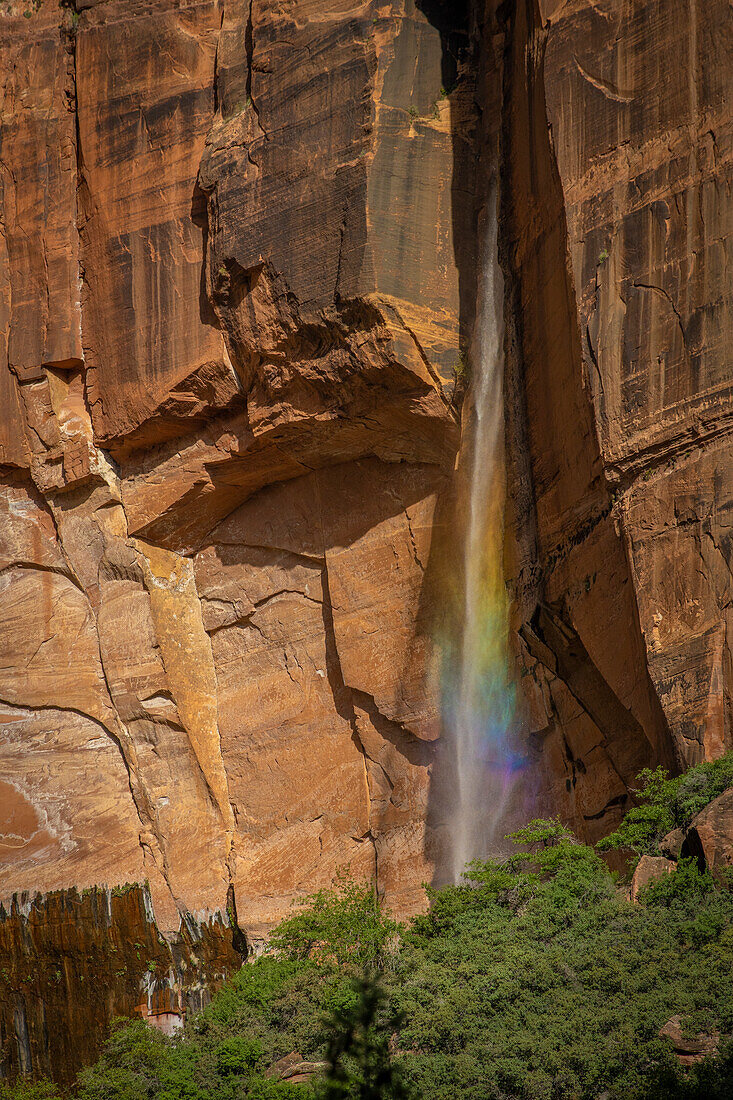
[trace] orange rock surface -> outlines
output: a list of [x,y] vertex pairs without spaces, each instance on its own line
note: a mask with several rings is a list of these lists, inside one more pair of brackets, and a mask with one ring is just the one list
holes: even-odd
[[433,864],[426,829],[431,743],[439,734],[437,675],[423,600],[437,501],[446,492],[460,437],[454,374],[467,324],[455,254],[469,242],[474,193],[451,190],[455,162],[473,172],[471,78],[446,94],[442,31],[410,2],[373,12],[357,5],[240,3],[104,0],[67,10],[45,1],[3,9],[1,333],[3,364],[0,616],[3,806],[0,894],[148,880],[157,923],[164,932],[223,911],[230,888],[251,941],[287,912],[293,899],[331,881],[340,866],[377,879],[380,889],[403,914],[421,907]]
[[733,170],[731,8],[725,1],[626,5],[615,0],[521,0],[507,28],[509,79],[505,80],[503,164],[503,263],[511,297],[507,370],[509,521],[517,671],[524,685],[525,715],[551,780],[544,798],[593,838],[610,830],[628,805],[633,774],[644,763],[683,767],[731,747],[730,547],[731,293],[726,251],[733,229],[730,193]]
[[[449,4],[434,0],[97,0],[6,0],[0,16],[0,900],[18,896],[1,950],[49,958],[76,901],[31,904],[20,895],[147,882],[146,905],[124,926],[175,937],[205,929],[254,945],[300,896],[331,883],[340,867],[371,878],[402,917],[425,905],[423,883],[440,874],[451,801],[436,640],[451,626],[450,592],[461,584],[460,494],[454,476],[477,285],[477,224],[492,175],[500,178],[499,236],[506,314],[506,576],[512,602],[510,640],[531,809],[559,813],[589,840],[617,825],[640,767],[660,762],[678,768],[731,746],[731,299],[733,27],[728,0],[681,6],[674,0],[527,0]],[[41,1056],[42,982],[24,1006],[29,1045],[9,1054],[11,1073]],[[72,1037],[58,1060],[90,1056],[71,983],[53,1001]],[[215,945],[211,973],[221,977],[239,956]],[[10,1035],[17,982],[0,1010]],[[32,943],[21,934],[26,919],[47,930]],[[84,901],[78,919],[95,923],[96,907]]]

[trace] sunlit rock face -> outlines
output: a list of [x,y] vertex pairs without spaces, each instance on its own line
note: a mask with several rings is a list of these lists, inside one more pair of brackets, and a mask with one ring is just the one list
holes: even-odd
[[[491,176],[500,176],[498,236],[505,291],[507,520],[505,565],[512,601],[510,638],[528,809],[558,812],[591,839],[616,824],[640,766],[716,755],[730,742],[730,313],[731,17],[728,3],[587,1],[502,4],[335,0],[78,0],[77,11],[49,0],[7,1],[0,11],[0,872],[2,967],[2,1073],[41,1069],[65,1078],[95,1050],[108,1016],[138,1010],[169,1027],[223,978],[299,897],[332,882],[339,868],[370,877],[400,917],[425,905],[422,883],[440,876],[451,797],[450,753],[442,720],[441,650],[461,583],[461,509],[453,479],[476,294],[477,232]],[[106,958],[92,1029],[79,975],[85,950],[114,944],[122,961]]]
[[[454,376],[471,309],[456,257],[472,250],[476,113],[466,20],[451,28],[410,1],[390,4],[106,0],[69,7],[11,2],[2,8],[0,152],[0,900],[5,899],[2,952],[11,958],[0,1014],[7,1073],[48,1070],[65,1077],[94,1052],[111,1013],[139,1010],[162,1020],[185,1010],[198,965],[203,996],[239,961],[245,938],[252,948],[299,897],[332,883],[340,867],[369,878],[402,916],[421,909],[436,854],[427,812],[431,769],[440,728],[438,666],[432,640],[434,551],[461,431]],[[95,1027],[79,1009],[79,958],[109,933],[122,961],[97,976],[107,991],[94,1001]],[[147,959],[171,975],[156,993],[137,954],[167,936],[175,959]],[[91,902],[73,890],[119,888],[137,882],[133,901]],[[44,1027],[68,1039],[44,1045]]]

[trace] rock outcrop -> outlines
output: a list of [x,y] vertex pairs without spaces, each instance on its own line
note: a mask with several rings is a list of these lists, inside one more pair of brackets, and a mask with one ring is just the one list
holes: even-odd
[[631,773],[645,763],[681,767],[719,754],[731,745],[730,547],[731,287],[726,252],[733,229],[730,195],[733,160],[731,120],[733,27],[730,4],[621,3],[616,0],[518,0],[508,15],[502,160],[503,262],[508,287],[507,410],[510,508],[518,672],[524,686],[525,714],[552,779],[549,803],[582,823],[590,839],[610,829],[628,804]]
[[244,940],[236,937],[234,946],[229,924],[218,917],[201,923],[189,917],[176,934],[164,939],[157,929],[149,891],[143,886],[54,892],[36,900],[18,896],[8,912],[0,908],[0,1032],[4,1073],[51,1076],[69,1084],[80,1063],[92,1061],[108,1034],[110,1018],[117,1016],[141,1017],[170,1036],[180,1029],[188,1012],[201,1011],[211,994],[241,962]]
[[724,878],[730,875],[730,870],[733,865],[733,789],[729,789],[715,799],[695,817],[687,830],[680,850],[682,855],[696,858],[701,869],[708,868],[716,878]]
[[710,1035],[703,1033],[691,1036],[685,1032],[682,1019],[679,1015],[674,1015],[660,1030],[659,1035],[669,1041],[680,1064],[684,1066],[692,1065],[716,1053],[718,1049],[720,1037],[716,1034]]
[[676,865],[674,861],[663,857],[643,854],[634,871],[630,884],[629,897],[632,902],[636,902],[639,897],[640,891],[658,881],[665,875],[673,872]]
[[[511,634],[531,797],[593,840],[616,824],[643,765],[681,766],[720,753],[731,741],[730,579],[730,278],[733,26],[727,0],[625,4],[618,0],[523,0],[452,5],[434,0],[76,0],[8,0],[0,13],[0,810],[0,952],[17,960],[0,1009],[2,1073],[46,1069],[64,1077],[95,1049],[75,970],[83,945],[118,925],[121,962],[98,1019],[142,1004],[135,942],[160,946],[146,961],[173,974],[166,987],[181,1012],[198,958],[201,987],[212,987],[268,929],[298,897],[331,883],[339,866],[373,878],[389,905],[405,917],[425,904],[421,884],[439,873],[446,812],[438,627],[461,570],[454,473],[476,292],[477,226],[490,175],[500,175],[500,255],[506,288],[507,574],[513,600]],[[120,902],[72,891],[137,884],[134,920]],[[43,1046],[46,1027],[72,1037]]]

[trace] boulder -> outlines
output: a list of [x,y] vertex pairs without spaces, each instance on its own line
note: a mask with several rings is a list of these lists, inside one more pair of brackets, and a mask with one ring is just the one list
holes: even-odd
[[719,1035],[715,1033],[710,1035],[703,1033],[690,1037],[686,1036],[681,1015],[674,1015],[660,1028],[659,1035],[667,1038],[671,1041],[675,1054],[682,1065],[691,1065],[716,1052],[719,1044]]
[[733,865],[733,787],[719,796],[695,817],[688,831],[685,846],[691,855],[696,855],[716,875],[721,875],[725,870]]
[[665,875],[673,871],[676,865],[674,861],[661,857],[650,856],[645,854],[641,858],[634,872],[631,883],[629,895],[631,901],[636,903],[640,891]]
[[329,1064],[324,1062],[314,1062],[303,1060],[301,1055],[297,1052],[293,1052],[276,1061],[265,1072],[265,1077],[280,1080],[287,1081],[291,1084],[305,1083],[315,1074],[326,1069]]
[[659,843],[659,847],[662,855],[675,860],[679,859],[685,840],[685,830],[677,828],[671,831],[663,837]]

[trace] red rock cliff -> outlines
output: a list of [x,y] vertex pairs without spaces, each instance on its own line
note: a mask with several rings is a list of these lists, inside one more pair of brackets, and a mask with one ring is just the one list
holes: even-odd
[[[65,1076],[93,1051],[108,1013],[183,1011],[199,964],[210,986],[237,963],[243,930],[253,942],[302,895],[331,882],[339,866],[370,877],[402,916],[418,909],[441,854],[439,664],[432,637],[461,538],[452,518],[452,473],[460,440],[461,365],[471,330],[475,291],[475,226],[489,174],[499,172],[501,259],[506,286],[507,562],[514,653],[537,800],[593,839],[616,824],[640,766],[660,761],[680,767],[731,743],[729,359],[733,325],[726,247],[731,235],[733,20],[726,1],[527,0],[460,6],[429,0],[79,0],[75,9],[44,0],[9,0],[0,13],[0,408],[0,898],[18,897],[0,925],[6,967],[0,1021],[4,1072],[39,1069]],[[108,995],[79,1011],[90,943]],[[119,900],[69,890],[147,882]]]
[[627,804],[634,774],[644,764],[688,765],[731,748],[731,426],[733,307],[726,251],[733,229],[731,182],[733,171],[733,12],[724,1],[628,4],[611,0],[518,0],[507,21],[502,144],[503,263],[509,289],[507,378],[510,520],[518,673],[524,685],[525,715],[550,782],[549,798],[593,838],[609,830]]
[[[391,905],[405,915],[421,907],[434,862],[427,820],[430,767],[439,726],[428,570],[439,502],[448,485],[460,436],[454,377],[471,308],[456,254],[472,248],[475,101],[468,58],[468,22],[443,26],[412,3],[108,0],[61,8],[51,0],[3,7],[0,280],[1,337],[0,670],[0,895],[7,903],[2,1034],[6,1069],[69,1071],[92,1053],[108,1014],[146,1000],[138,989],[140,949],[157,929],[176,941],[169,995],[183,1009],[192,951],[212,982],[238,959],[218,944],[237,914],[251,942],[288,911],[292,899],[331,883],[339,867],[375,879]],[[78,1006],[85,947],[122,919],[114,905],[101,915],[67,891],[147,882],[146,894],[118,935],[128,969],[99,965],[110,992],[91,1023]],[[66,927],[72,912],[89,927],[78,935]]]

